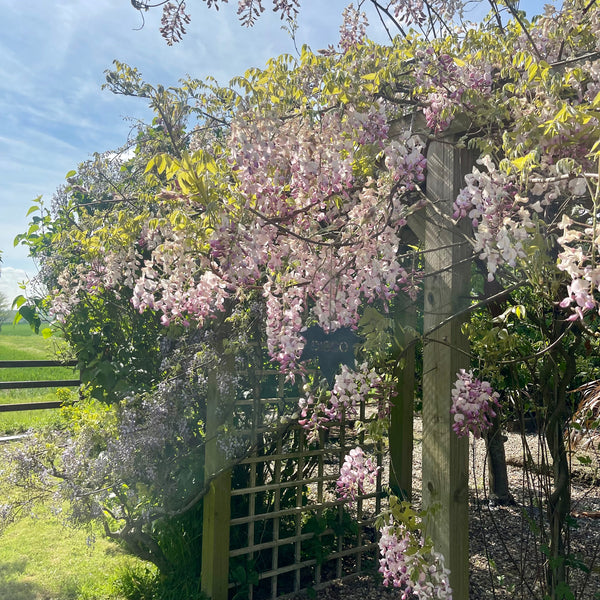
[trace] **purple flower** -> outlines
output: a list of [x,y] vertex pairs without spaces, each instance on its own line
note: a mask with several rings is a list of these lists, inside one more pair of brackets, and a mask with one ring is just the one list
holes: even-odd
[[489,382],[473,378],[473,372],[461,369],[457,375],[457,380],[452,391],[452,406],[450,411],[454,416],[453,429],[459,437],[466,436],[470,430],[476,438],[481,437],[482,432],[488,429],[491,425],[491,419],[496,416],[493,406],[499,406],[498,400],[499,394],[493,391]]
[[344,463],[341,468],[339,477],[337,481],[337,490],[338,494],[341,498],[348,499],[351,504],[358,496],[365,493],[365,488],[366,484],[375,484],[377,474],[381,468],[373,463],[372,459],[366,458],[362,449],[358,445],[346,455]]

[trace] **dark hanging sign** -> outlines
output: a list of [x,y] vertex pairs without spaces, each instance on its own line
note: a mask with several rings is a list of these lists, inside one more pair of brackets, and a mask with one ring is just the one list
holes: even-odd
[[338,329],[328,334],[321,326],[313,326],[300,333],[307,340],[299,360],[317,359],[321,373],[332,386],[340,365],[346,365],[354,369],[355,363],[355,346],[363,340],[351,329],[347,327]]

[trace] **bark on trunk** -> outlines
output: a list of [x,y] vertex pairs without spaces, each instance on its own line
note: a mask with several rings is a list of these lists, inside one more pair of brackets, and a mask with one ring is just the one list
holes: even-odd
[[505,438],[500,426],[500,417],[497,415],[492,421],[492,425],[488,431],[486,437],[489,484],[489,506],[496,506],[501,505],[503,506],[515,504],[515,500],[510,491],[504,444]]

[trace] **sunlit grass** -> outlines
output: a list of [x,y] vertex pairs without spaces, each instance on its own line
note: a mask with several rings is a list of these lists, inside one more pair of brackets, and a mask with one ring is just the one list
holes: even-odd
[[[8,527],[2,537],[0,545],[0,600],[119,600],[123,598],[117,591],[116,580],[125,567],[145,566],[145,563],[123,553],[117,544],[102,537],[100,530],[79,529],[63,526],[59,516],[53,515],[47,508],[39,507],[35,518],[26,518]],[[95,541],[89,546],[91,534],[95,534]]]

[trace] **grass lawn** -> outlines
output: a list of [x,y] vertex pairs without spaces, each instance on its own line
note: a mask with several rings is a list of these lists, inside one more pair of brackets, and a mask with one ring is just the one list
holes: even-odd
[[36,518],[27,518],[11,525],[0,538],[0,600],[123,600],[115,590],[116,581],[125,567],[143,563],[123,553],[116,544],[106,539],[98,532],[94,543],[88,546],[87,541],[90,531],[65,527],[60,520],[46,509],[41,508]]

